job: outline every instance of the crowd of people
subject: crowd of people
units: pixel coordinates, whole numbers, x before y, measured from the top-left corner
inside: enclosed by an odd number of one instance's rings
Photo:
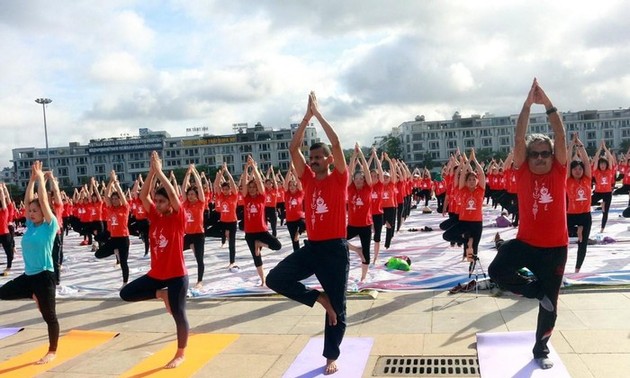
[[[183,254],[190,249],[197,265],[196,289],[204,286],[206,238],[220,238],[230,252],[225,268],[238,273],[236,242],[238,232],[242,231],[262,285],[308,306],[320,303],[326,312],[324,357],[328,374],[336,372],[340,344],[346,328],[345,313],[350,250],[361,265],[361,281],[368,279],[369,268],[379,261],[383,228],[385,233],[383,248],[388,250],[405,220],[413,213],[442,213],[446,219],[439,225],[447,245],[461,247],[462,261],[476,261],[483,228],[483,206],[501,209],[495,225],[518,227],[517,238],[503,243],[489,269],[490,277],[501,287],[541,301],[534,355],[542,368],[551,368],[546,343],[556,320],[558,291],[567,257],[568,235],[576,236],[578,245],[575,272],[579,272],[585,260],[592,226],[591,206],[599,206],[602,211],[600,234],[605,230],[613,194],[629,194],[630,185],[630,150],[618,160],[603,140],[594,156],[589,156],[576,133],[566,144],[564,128],[557,110],[535,80],[517,123],[514,150],[503,160],[479,162],[473,148],[468,153],[457,150],[434,178],[426,167],[413,167],[374,148],[365,151],[356,143],[347,162],[336,133],[321,113],[314,93],[309,95],[306,113],[290,144],[292,165],[287,172],[263,171],[250,155],[237,182],[224,163],[212,181],[190,164],[180,184],[173,173],[165,175],[159,155],[153,151],[146,180],[140,174],[131,188],[122,189],[115,171],[110,172],[108,184],[92,180],[69,195],[61,190],[52,172],[43,172],[40,161],[33,164],[32,175],[23,202],[16,206],[5,184],[0,184],[0,240],[7,257],[3,275],[10,275],[16,251],[14,236],[16,225],[26,226],[21,248],[26,271],[0,288],[0,299],[34,298],[49,328],[50,349],[40,362],[45,363],[54,358],[59,332],[55,311],[55,288],[62,280],[64,236],[72,230],[83,236],[82,245],[91,247],[97,259],[114,256],[122,274],[120,297],[126,301],[161,299],[176,322],[178,349],[166,367],[173,368],[183,362],[189,328],[186,316],[186,295],[190,284]],[[130,236],[137,236],[144,242],[144,257],[150,260],[150,271],[130,282],[129,259]],[[544,104],[554,133],[554,139],[536,133],[525,139],[531,105]],[[287,232],[293,252],[266,274],[263,263],[263,250],[280,251],[279,232]],[[321,124],[331,145],[317,143],[310,147],[307,161],[302,152],[304,130],[314,116]],[[315,274],[324,291],[308,289],[300,281]],[[523,266],[531,270],[536,279],[526,278],[517,273]],[[630,217],[630,202],[623,214]]]

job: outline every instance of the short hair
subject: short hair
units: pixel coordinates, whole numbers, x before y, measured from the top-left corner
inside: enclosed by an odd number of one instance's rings
[[[230,185],[230,184],[226,182],[223,182],[221,185],[222,188],[228,187],[229,189]]]
[[[535,143],[546,143],[550,147],[552,154],[554,150],[553,140],[548,136],[543,134],[537,133],[533,133],[535,134],[530,134],[526,139],[526,152],[529,153],[531,145]]]
[[[155,191],[155,195],[159,195],[164,197],[170,200],[170,199],[166,190],[163,186],[162,186]]]
[[[119,198],[120,198],[120,197],[119,193],[115,191],[116,192],[112,192],[110,196],[110,198],[113,198],[115,196]]]
[[[477,178],[477,174],[474,172],[467,172],[467,174],[465,176],[465,180],[466,182],[469,178],[471,176],[475,177],[476,180]]]
[[[583,169],[584,169],[584,163],[582,161],[578,160],[573,160],[572,162],[571,160],[570,169],[571,169],[575,168],[579,166]]]
[[[310,146],[309,151],[313,151],[313,150],[321,148],[324,152],[324,156],[327,157],[331,155],[331,151],[328,145],[324,143],[320,142],[315,142],[317,143],[314,143]]]
[[[194,191],[195,195],[199,196],[198,191],[196,187],[197,186],[191,186],[186,190],[186,194],[187,194],[191,191]]]
[[[598,160],[598,167],[601,163],[605,163],[606,164],[606,168],[607,170],[610,166],[610,165],[607,158],[603,157],[600,157]]]

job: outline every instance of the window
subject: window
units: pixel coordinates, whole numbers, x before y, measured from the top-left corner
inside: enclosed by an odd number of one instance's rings
[[[435,150],[439,149],[439,142],[438,142],[433,141],[429,143],[429,149],[431,150]]]
[[[289,153],[285,151],[282,151],[278,153],[278,160],[280,161],[285,160],[289,160]]]
[[[271,154],[265,152],[260,154],[260,160],[266,162],[270,161],[271,159]]]
[[[214,156],[210,156],[212,157],[205,157],[205,164],[210,166],[214,166],[216,164],[216,160]]]
[[[77,157],[79,158],[75,158],[75,163],[78,164],[86,164],[86,158],[84,157]]]
[[[77,175],[85,175],[87,174],[87,170],[86,166],[77,166],[76,169]]]
[[[113,169],[117,172],[123,172],[124,170],[124,168],[123,164],[117,163],[115,164],[113,164]]]
[[[105,172],[105,165],[95,165],[94,168],[95,170],[93,171],[97,174],[104,174]]]
[[[68,169],[64,167],[62,168],[57,168],[58,174],[58,176],[68,176]]]
[[[456,149],[457,147],[457,141],[455,140],[448,140],[447,143],[447,147],[449,150],[452,149]]]
[[[195,164],[195,165],[199,164],[199,159],[197,158],[187,158],[189,159],[184,159],[185,163],[185,165]]]
[[[492,145],[492,139],[490,138],[483,138],[482,141],[482,146],[485,147],[491,147]]]
[[[613,130],[604,130],[604,139],[611,140],[613,139]]]
[[[423,143],[414,143],[413,146],[413,150],[418,151],[416,150],[421,150],[425,147],[423,147]]]
[[[593,140],[597,139],[596,134],[596,132],[592,131],[590,131],[586,133],[586,139],[589,140]]]
[[[500,137],[499,142],[500,145],[503,146],[511,145],[511,138],[509,137]]]
[[[464,141],[464,145],[466,148],[470,148],[474,147],[475,143],[474,144],[474,139],[467,139],[465,140]]]

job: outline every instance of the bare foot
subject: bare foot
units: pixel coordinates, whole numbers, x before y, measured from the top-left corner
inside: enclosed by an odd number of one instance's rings
[[[204,282],[201,281],[197,282],[194,288],[197,289],[202,289],[203,287],[203,283]]]
[[[170,369],[178,367],[183,361],[184,363],[184,349],[178,349],[174,357],[170,362],[166,364],[164,368],[166,369]]]
[[[338,368],[336,364],[336,360],[327,359],[325,368],[324,375],[329,375],[334,373],[338,371]]]
[[[172,313],[168,297],[168,293],[167,289],[156,290],[156,298],[158,299],[162,299],[163,303],[164,301],[165,307],[166,309],[169,314],[173,314]]]
[[[328,316],[328,319],[329,325],[334,326],[337,324],[337,315],[332,305],[328,296],[325,292],[320,292],[320,293],[316,301],[320,303],[324,308],[325,309]]]
[[[46,364],[54,360],[56,356],[56,352],[50,351],[47,354],[35,363],[37,365],[41,365]]]

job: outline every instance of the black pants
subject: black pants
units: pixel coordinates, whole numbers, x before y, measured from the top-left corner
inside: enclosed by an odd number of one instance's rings
[[[481,238],[483,226],[482,221],[459,221],[443,233],[443,239],[452,243],[463,244],[463,256],[466,257],[466,253],[467,243],[469,238],[473,238],[473,256],[477,256],[478,252],[478,246]]]
[[[431,191],[428,189],[422,189],[421,191],[420,189],[419,195],[424,201],[425,202],[424,206],[427,207],[431,198]],[[418,205],[419,207],[419,204]]]
[[[183,247],[184,251],[193,248],[194,256],[196,260],[198,269],[198,278],[197,282],[203,281],[203,277],[205,270],[204,256],[205,252],[205,233],[198,233],[194,234],[186,234],[184,237],[184,245]]]
[[[56,285],[60,285],[60,270],[63,263],[63,238],[64,234],[62,232],[56,234],[53,245],[52,253],[53,265],[54,269],[55,281]]]
[[[456,223],[459,221],[459,215],[455,213],[449,212],[448,215],[448,219],[440,223],[439,227],[440,229],[445,231],[450,228]]]
[[[12,262],[14,258],[14,253],[13,248],[10,241],[11,238],[9,233],[1,235],[0,236],[0,243],[1,243],[7,257],[7,265],[6,269],[11,269],[12,267]]]
[[[300,219],[295,221],[287,221],[286,223],[289,234],[290,234],[293,250],[295,252],[300,249],[299,240],[296,235],[301,235],[306,229],[305,219]]]
[[[237,222],[225,222],[221,221],[206,230],[205,235],[208,237],[212,237],[221,238],[222,242],[225,240],[225,235],[227,231],[228,235],[227,238],[229,250],[229,261],[231,265],[235,262],[236,244],[236,236]]]
[[[442,194],[436,196],[437,202],[437,213],[440,213],[440,215],[443,211],[444,202],[446,195],[446,193],[442,193]]]
[[[47,324],[49,341],[49,351],[53,352],[57,350],[60,329],[56,313],[56,301],[55,303],[56,292],[54,272],[48,271],[44,271],[34,275],[30,275],[23,274],[8,282],[0,288],[0,300],[31,299],[34,294],[37,299],[38,305],[43,318]]]
[[[372,217],[374,233],[374,235],[373,239],[375,243],[380,243],[381,239],[382,229],[384,222],[384,218],[383,214],[373,214]]]
[[[582,233],[582,237],[581,242],[578,242],[577,259],[575,268],[580,269],[582,265],[586,255],[588,242],[592,223],[592,217],[590,212],[586,213],[576,214],[567,214],[567,220],[568,228],[579,226],[583,227]]]
[[[255,266],[258,267],[263,265],[262,260],[262,255],[257,255],[256,253],[255,242],[258,241],[262,243],[267,245],[271,250],[278,250],[283,247],[278,239],[267,232],[261,232],[259,233],[245,233],[245,239],[252,255],[254,262]]]
[[[286,213],[285,204],[284,202],[278,202],[276,206],[278,216],[280,220],[280,224],[283,225],[285,221],[286,217]]]
[[[603,200],[602,207],[601,205],[602,210],[602,214],[601,229],[604,229],[606,225],[608,219],[608,215],[612,199],[612,192],[603,193],[599,192],[594,192],[592,195],[592,204],[595,205],[599,200]]]
[[[277,212],[275,207],[265,207],[265,216],[270,225],[272,230],[272,234],[274,237],[277,236]]]
[[[369,264],[370,262],[371,226],[358,227],[347,225],[347,240],[352,240],[355,236],[359,236],[361,244],[363,257],[364,257],[364,264]]]
[[[397,205],[396,220],[396,231],[399,231],[402,224],[404,207],[404,203],[400,203]]]
[[[346,239],[332,239],[334,240],[312,242],[307,240],[302,248],[288,256],[269,272],[266,282],[267,286],[278,293],[303,304],[312,307],[321,293],[316,290],[307,288],[301,281],[315,274],[325,292],[328,296],[337,316],[337,325],[330,326],[326,314],[325,319],[324,342],[323,357],[334,360],[339,357],[340,351],[339,346],[342,342],[346,327],[346,295],[349,267],[349,257]]]
[[[493,281],[501,287],[520,295],[530,298],[542,299],[545,295],[550,299],[554,307],[552,312],[547,311],[539,305],[535,344],[533,350],[534,358],[547,357],[549,352],[547,345],[548,340],[554,327],[557,316],[557,309],[558,297],[567,258],[567,247],[539,248],[531,246],[519,240],[513,239],[502,244],[496,256],[488,269],[489,274]],[[528,269],[536,276],[532,279],[519,274],[518,270],[524,267]]]
[[[108,257],[114,254],[116,249],[118,252],[118,260],[120,263],[122,273],[123,283],[127,284],[129,277],[129,268],[128,264],[129,250],[130,244],[129,237],[110,237],[107,241],[103,243],[95,253],[95,257],[100,259]]]
[[[386,249],[390,247],[393,236],[395,231],[396,221],[396,207],[383,207],[383,215],[384,223],[386,227],[386,232],[385,245],[384,245]]]
[[[166,287],[168,290],[168,299],[172,315],[176,324],[178,348],[185,348],[187,345],[189,326],[186,313],[186,297],[189,282],[187,275],[163,280],[152,278],[147,275],[143,276],[131,282],[120,291],[120,297],[125,301],[134,302],[152,299],[156,299],[156,291]]]

